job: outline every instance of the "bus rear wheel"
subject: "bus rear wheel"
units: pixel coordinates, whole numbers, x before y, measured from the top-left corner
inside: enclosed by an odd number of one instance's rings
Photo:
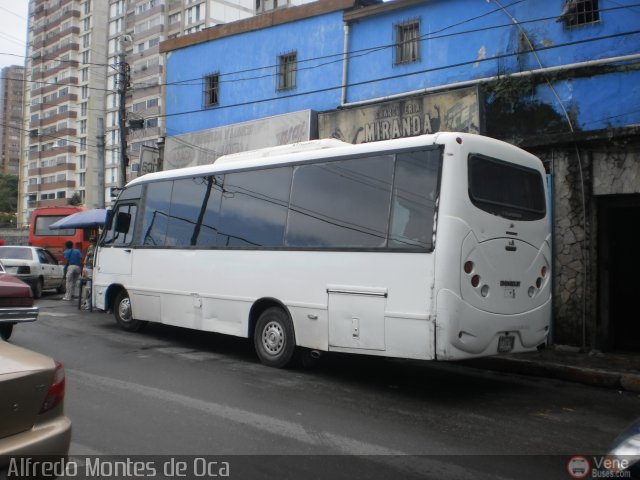
[[[123,290],[117,295],[114,306],[114,314],[117,324],[124,330],[134,332],[140,331],[145,326],[147,322],[133,319],[130,299],[127,290]]]
[[[291,365],[294,355],[296,343],[294,330],[292,322],[288,314],[281,307],[272,307],[265,310],[259,317],[256,323],[254,334],[254,344],[256,352],[261,362],[266,365],[277,368],[283,368]]]

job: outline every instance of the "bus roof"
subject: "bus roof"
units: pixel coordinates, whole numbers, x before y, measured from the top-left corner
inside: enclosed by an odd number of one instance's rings
[[[240,169],[276,165],[285,163],[302,162],[307,160],[327,158],[344,155],[364,154],[382,151],[433,145],[440,134],[432,134],[401,139],[382,141],[355,145],[337,140],[330,141],[322,140],[249,151],[220,157],[212,164],[163,171],[146,174],[133,180],[126,185],[129,187],[141,183],[151,182],[159,180],[197,176]]]
[[[499,143],[517,150],[517,147],[495,139],[474,134],[454,132],[438,132],[438,133],[398,139],[358,144],[352,144],[333,139],[316,140],[281,146],[243,152],[220,157],[212,164],[148,173],[129,182],[127,186],[167,179],[181,178],[219,173],[228,171],[270,166],[281,164],[303,162],[310,160],[361,154],[375,153],[406,148],[420,148],[452,141],[457,137],[473,139],[483,139],[488,142]]]

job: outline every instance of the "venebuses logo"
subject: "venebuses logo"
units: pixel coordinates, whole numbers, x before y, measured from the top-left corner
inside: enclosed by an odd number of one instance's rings
[[[581,479],[585,478],[588,476],[591,469],[588,459],[582,456],[573,456],[569,461],[567,465],[567,469],[572,478]]]

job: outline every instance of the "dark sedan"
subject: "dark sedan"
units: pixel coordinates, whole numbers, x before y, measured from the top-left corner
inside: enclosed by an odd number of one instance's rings
[[[35,321],[38,316],[38,308],[33,306],[33,296],[31,288],[26,284],[17,278],[5,272],[4,268],[0,262],[0,337],[5,340],[9,339],[12,333],[14,325],[21,322]]]

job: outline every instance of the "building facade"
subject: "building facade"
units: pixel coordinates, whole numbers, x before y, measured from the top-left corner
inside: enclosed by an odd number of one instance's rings
[[[159,45],[162,41],[202,31],[218,25],[245,19],[256,15],[305,3],[312,0],[285,0],[265,2],[250,0],[212,1],[194,0],[109,0],[108,64],[116,66],[107,72],[109,84],[112,92],[107,95],[106,150],[105,182],[108,204],[110,199],[109,190],[122,185],[121,148],[126,145],[125,157],[127,178],[158,169],[164,142],[165,131],[171,133],[166,127],[163,116],[164,80],[165,66],[163,57],[159,52]],[[120,89],[126,89],[124,97],[126,117],[124,124],[120,124]],[[120,134],[124,125],[126,142],[122,142]]]
[[[31,0],[30,8],[25,87],[26,110],[24,117],[24,149],[20,173],[22,194],[19,203],[19,224],[26,225],[34,208],[43,206],[64,205],[70,202],[94,207],[100,205],[100,163],[96,160],[100,156],[98,141],[104,119],[104,98],[106,90],[106,48],[105,44],[107,7],[104,3],[87,0]]]
[[[26,111],[21,125],[23,146],[20,178],[19,225],[28,225],[32,210],[37,207],[77,203],[93,208],[111,204],[113,191],[141,169],[155,169],[164,136],[163,111],[163,89],[164,63],[157,47],[161,41],[204,30],[216,25],[310,1],[300,0],[261,2],[254,0],[64,0],[30,0],[29,28],[25,86]]]
[[[317,112],[317,130],[308,132],[308,138],[336,137],[356,144],[451,129],[475,132],[509,141],[540,156],[550,176],[553,215],[554,283],[553,341],[593,349],[640,350],[640,323],[633,308],[633,293],[640,285],[632,266],[640,264],[640,254],[632,245],[640,214],[640,111],[633,107],[640,102],[640,63],[637,7],[619,2],[608,4],[591,0],[504,2],[399,0],[381,3],[330,0],[270,14],[269,18],[245,20],[164,42],[159,48],[166,53],[166,134],[165,165],[183,166],[214,159],[220,151],[229,152],[228,139],[262,122],[303,111]]]
[[[23,105],[24,83],[24,66],[10,66],[2,69],[0,76],[0,172],[9,175],[19,175],[19,170],[21,148]]]

